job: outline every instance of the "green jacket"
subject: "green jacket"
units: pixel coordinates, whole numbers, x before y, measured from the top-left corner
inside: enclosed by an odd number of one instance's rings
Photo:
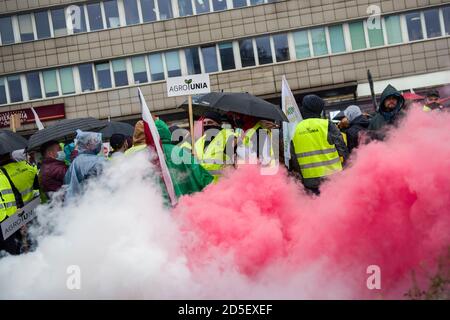
[[[155,123],[161,139],[162,147],[175,190],[176,196],[179,197],[182,195],[191,194],[200,191],[213,181],[213,177],[208,172],[195,162],[194,158],[190,152],[184,148],[181,148],[173,144],[172,144],[170,131],[166,123],[159,119],[155,121]]]

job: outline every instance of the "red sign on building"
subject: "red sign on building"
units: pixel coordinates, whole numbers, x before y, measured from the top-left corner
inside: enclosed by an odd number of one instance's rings
[[[36,107],[34,108],[39,118],[42,122],[47,121],[65,118],[65,110],[63,102],[62,104],[58,104]],[[30,107],[27,109],[23,109],[11,111],[0,112],[0,127],[9,127],[11,115],[16,114],[20,114],[21,124],[35,123],[34,115]]]

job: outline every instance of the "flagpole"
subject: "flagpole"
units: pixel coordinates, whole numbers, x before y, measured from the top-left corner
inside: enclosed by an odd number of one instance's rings
[[[192,95],[188,95],[189,116],[190,131],[191,137],[191,144],[192,154],[195,155],[195,146],[194,129],[193,114],[192,99]]]

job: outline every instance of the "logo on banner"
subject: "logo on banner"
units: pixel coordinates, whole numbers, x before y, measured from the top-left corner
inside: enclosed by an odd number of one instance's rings
[[[209,93],[211,91],[210,87],[210,83],[209,74],[202,74],[198,75],[194,75],[186,77],[167,78],[167,91],[168,97],[193,95]]]

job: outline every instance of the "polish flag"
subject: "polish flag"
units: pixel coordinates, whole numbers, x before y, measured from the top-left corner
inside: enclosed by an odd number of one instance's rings
[[[31,110],[34,116],[36,125],[37,125],[38,130],[43,130],[44,128],[44,127],[37,114],[34,108],[32,107],[31,106]]]
[[[142,118],[144,122],[144,129],[146,140],[147,145],[156,150],[158,158],[157,163],[161,170],[163,179],[171,201],[172,206],[175,206],[177,204],[177,200],[174,189],[173,183],[166,163],[164,154],[162,149],[162,145],[159,134],[156,127],[154,120],[147,105],[144,97],[139,87],[138,89],[139,97],[141,103],[142,113]]]

